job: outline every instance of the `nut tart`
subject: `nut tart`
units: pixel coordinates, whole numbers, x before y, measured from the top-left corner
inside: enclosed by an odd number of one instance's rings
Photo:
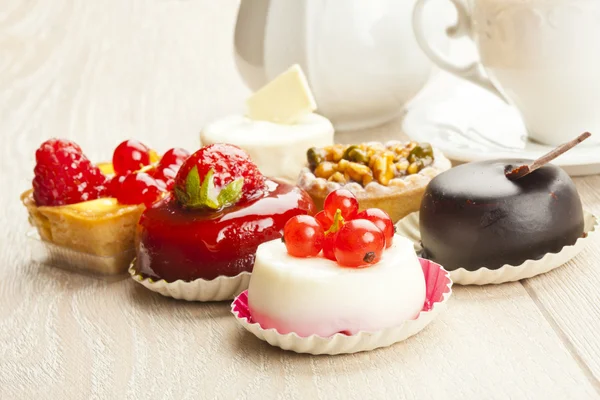
[[[391,141],[386,143],[370,142],[353,145],[337,144],[320,148],[312,147],[307,152],[307,165],[298,177],[298,185],[310,194],[319,210],[323,208],[324,200],[329,193],[342,188],[351,191],[359,201],[360,209],[379,208],[388,213],[394,222],[419,209],[426,186],[435,176],[451,168],[451,162],[438,150],[433,148],[427,143]]]

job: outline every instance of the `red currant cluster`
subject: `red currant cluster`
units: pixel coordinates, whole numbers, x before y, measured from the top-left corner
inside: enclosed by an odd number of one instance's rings
[[[314,217],[303,215],[294,217],[287,222],[284,228],[284,241],[289,254],[296,257],[317,257],[322,250],[324,257],[338,262],[341,266],[359,268],[377,263],[380,259],[385,248],[389,248],[392,244],[394,233],[393,222],[387,213],[377,208],[373,208],[358,212],[359,205],[357,200],[351,192],[345,189],[340,189],[329,194],[324,203],[324,210],[317,213]]]
[[[120,204],[143,204],[149,206],[161,198],[162,194],[173,187],[178,170],[185,160],[190,156],[185,149],[173,148],[167,151],[160,159],[156,152],[137,140],[127,140],[118,145],[114,151],[112,160],[115,176],[111,179],[108,189],[110,195],[117,198]]]

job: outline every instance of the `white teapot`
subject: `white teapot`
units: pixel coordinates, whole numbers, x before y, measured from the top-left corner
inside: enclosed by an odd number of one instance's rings
[[[329,118],[338,130],[350,130],[366,128],[387,122],[402,112],[403,106],[419,92],[430,76],[432,64],[419,47],[413,33],[411,22],[415,0],[241,0],[236,23],[234,45],[237,68],[247,85],[253,90],[257,90],[293,64],[299,64],[305,72],[319,107],[318,112]],[[450,25],[453,21],[453,11],[446,1],[434,5],[427,19],[432,32],[439,32],[440,23]],[[438,47],[447,44],[441,34],[438,43]]]

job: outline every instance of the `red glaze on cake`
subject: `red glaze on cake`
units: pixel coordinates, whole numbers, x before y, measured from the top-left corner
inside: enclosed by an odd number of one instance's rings
[[[138,248],[135,269],[144,276],[169,282],[177,280],[192,281],[198,279],[212,280],[220,276],[235,276],[242,272],[252,270],[257,247],[262,243],[282,237],[283,228],[288,220],[297,215],[314,215],[315,207],[309,195],[296,186],[262,177],[245,153],[235,146],[218,144],[204,147],[190,157],[182,166],[176,179],[173,193],[144,212],[138,226]]]

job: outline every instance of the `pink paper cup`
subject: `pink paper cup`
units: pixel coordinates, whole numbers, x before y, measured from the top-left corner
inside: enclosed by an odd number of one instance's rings
[[[327,337],[313,335],[306,337],[301,337],[294,333],[281,334],[276,329],[263,329],[258,323],[253,320],[248,304],[247,289],[234,299],[232,306],[232,312],[238,322],[247,330],[260,339],[274,346],[299,353],[336,355],[353,353],[372,350],[378,348],[386,347],[404,340],[414,335],[423,329],[440,313],[445,309],[452,292],[452,281],[448,272],[440,265],[428,260],[419,258],[423,271],[426,284],[426,298],[422,310],[415,319],[406,321],[400,325],[374,332],[367,332],[363,331],[353,335],[348,335],[340,333]]]

